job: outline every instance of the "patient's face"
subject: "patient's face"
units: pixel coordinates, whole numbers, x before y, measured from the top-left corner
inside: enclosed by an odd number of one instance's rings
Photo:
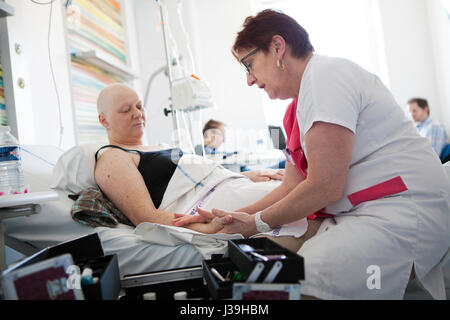
[[[108,122],[110,132],[116,139],[125,140],[132,138],[141,138],[144,133],[144,129],[146,122],[146,118],[144,108],[141,101],[137,95],[136,92],[130,89],[125,88],[117,91],[110,101],[110,104],[106,113],[106,117]]]

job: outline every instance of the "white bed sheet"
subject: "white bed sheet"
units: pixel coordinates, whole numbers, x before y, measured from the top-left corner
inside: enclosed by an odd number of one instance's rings
[[[189,244],[178,246],[163,246],[142,241],[133,233],[134,229],[128,226],[122,225],[116,228],[108,228],[104,227],[94,228],[75,222],[71,217],[70,212],[73,202],[68,196],[68,192],[58,190],[59,200],[46,203],[41,205],[42,209],[40,213],[32,216],[9,219],[3,221],[5,235],[7,243],[25,243],[39,250],[69,240],[88,234],[97,232],[101,241],[105,254],[117,254],[121,276],[130,274],[155,271],[190,266],[200,265],[203,258],[200,252],[193,245]],[[58,158],[64,152],[55,146],[35,146],[24,146],[22,156],[24,169],[25,183],[30,185],[32,191],[47,191],[51,182],[52,170]],[[20,252],[20,247],[12,247]]]

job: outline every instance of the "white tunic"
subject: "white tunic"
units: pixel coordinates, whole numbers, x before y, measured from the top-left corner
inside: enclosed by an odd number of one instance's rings
[[[389,91],[376,76],[366,71],[353,62],[344,59],[313,55],[306,68],[302,79],[297,110],[301,144],[308,159],[308,151],[305,145],[305,136],[316,120],[345,126],[354,133],[354,144],[351,162],[343,197],[326,208],[325,212],[336,215],[333,222],[330,218],[319,231],[317,236],[306,242],[299,252],[305,258],[306,278],[301,293],[327,299],[402,299],[407,285],[413,264],[418,278],[435,298],[445,298],[442,275],[440,268],[435,268],[450,247],[450,185],[443,168],[429,141],[418,134],[412,122],[407,118]]]

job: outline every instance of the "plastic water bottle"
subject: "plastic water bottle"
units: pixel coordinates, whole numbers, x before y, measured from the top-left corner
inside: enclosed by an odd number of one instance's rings
[[[29,191],[25,189],[23,172],[21,158],[20,146],[19,142],[10,132],[9,126],[0,126],[0,195],[4,195],[22,193],[26,193]]]

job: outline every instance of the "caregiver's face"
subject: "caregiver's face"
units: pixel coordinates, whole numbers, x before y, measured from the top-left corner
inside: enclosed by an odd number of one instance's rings
[[[257,48],[247,49],[241,49],[237,52],[233,52],[236,58],[244,67],[247,72],[247,83],[250,87],[255,84],[261,89],[267,92],[270,99],[285,99],[289,98],[285,91],[285,87],[281,79],[282,74],[280,74],[281,70],[277,67],[277,56],[275,53],[275,48],[269,47],[269,51],[267,53],[262,50]]]

